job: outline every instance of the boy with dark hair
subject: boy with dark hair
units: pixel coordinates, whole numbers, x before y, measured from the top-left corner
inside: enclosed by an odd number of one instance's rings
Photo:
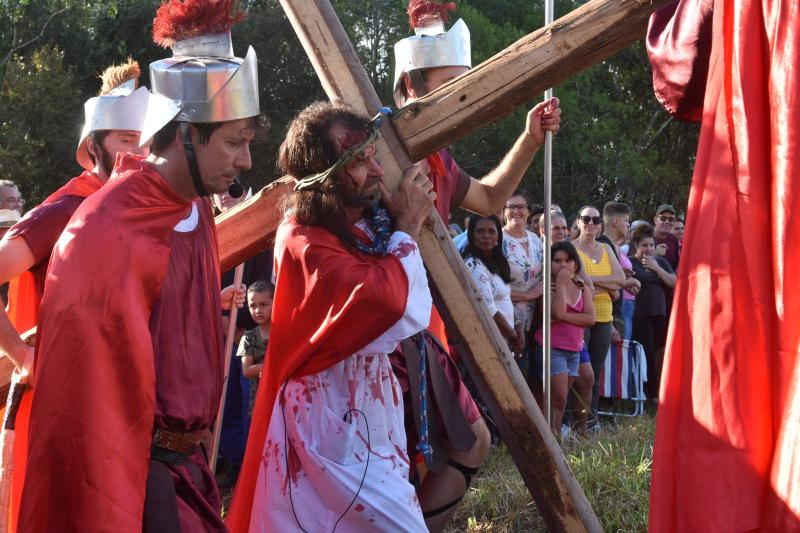
[[[274,293],[274,286],[269,282],[262,280],[257,280],[248,287],[247,294],[247,302],[250,313],[257,326],[245,332],[240,341],[239,347],[236,355],[241,359],[242,373],[245,378],[249,379],[250,385],[248,413],[248,417],[252,416],[253,407],[265,357],[271,326],[271,316]]]

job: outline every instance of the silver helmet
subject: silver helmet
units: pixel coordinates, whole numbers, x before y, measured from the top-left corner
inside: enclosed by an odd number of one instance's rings
[[[231,27],[245,18],[246,14],[240,10],[238,0],[165,0],[159,8],[153,26],[153,36],[156,43],[172,49],[173,57],[150,64],[152,93],[142,134],[142,143],[146,142],[172,120],[179,123],[184,152],[195,190],[201,196],[208,196],[201,174],[190,132],[190,123],[221,123],[259,116],[259,104],[256,54],[250,46],[244,60],[234,56],[230,32]]]
[[[414,28],[416,34],[400,41],[394,45],[395,58],[394,97],[397,104],[401,105],[404,99],[400,84],[404,73],[419,70],[440,67],[457,66],[472,67],[470,37],[469,29],[463,19],[459,19],[448,31],[444,31],[444,23],[440,20],[436,23],[422,27]]]
[[[150,63],[150,76],[152,93],[142,134],[142,143],[149,141],[152,136],[170,121],[197,123],[225,122],[259,115],[259,102],[256,53],[250,46],[244,59],[234,56],[230,32],[202,35],[175,42],[171,47],[173,57]]]

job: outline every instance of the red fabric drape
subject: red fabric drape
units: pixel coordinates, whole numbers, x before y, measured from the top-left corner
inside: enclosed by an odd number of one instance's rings
[[[800,85],[800,6],[797,1],[713,0],[713,11],[684,8],[691,3],[681,2],[654,15],[648,42],[653,67],[655,84],[668,109],[692,113],[685,86],[670,91],[670,66],[677,58],[692,62],[706,54],[708,65],[702,109],[702,127],[687,216],[687,230],[681,260],[662,379],[654,455],[649,524],[651,531],[800,531],[800,365],[796,364],[800,342],[800,292],[793,285],[800,275],[800,245],[791,237],[800,223],[800,169],[797,164],[800,106],[796,94]],[[710,19],[708,49],[696,46],[704,40],[681,39],[677,27],[692,35]]]
[[[270,339],[251,423],[246,453],[227,521],[231,532],[248,532],[255,488],[267,432],[275,400],[281,386],[287,379],[317,373],[341,361],[366,346],[401,318],[404,312],[408,293],[408,281],[400,261],[392,254],[382,258],[351,252],[330,232],[320,227],[300,225],[291,218],[280,225],[275,244],[276,282]]]
[[[9,283],[9,293],[7,313],[9,319],[20,334],[25,332],[36,326],[41,295],[34,278],[30,272],[25,272],[17,278],[12,279]],[[101,188],[103,184],[96,175],[89,171],[85,171],[80,175],[75,177],[44,200],[41,205],[51,203],[64,196],[77,196],[85,198],[92,194]]]
[[[89,196],[101,188],[103,183],[92,171],[84,171],[82,174],[72,179],[45,199],[43,204],[50,203],[64,196],[79,196],[85,198]]]
[[[41,296],[39,285],[31,272],[27,271],[9,282],[9,286],[7,316],[19,334],[26,332],[37,325]],[[30,411],[34,392],[29,388],[24,394],[17,412],[14,449],[14,468],[12,474],[10,506],[10,527],[12,532],[17,530],[18,513],[23,489],[27,458],[27,446]],[[96,175],[89,171],[85,171],[80,175],[74,178],[48,197],[42,204],[51,203],[64,196],[71,195],[86,198],[101,188],[103,184]]]
[[[41,298],[36,280],[31,272],[26,271],[19,276],[9,281],[8,301],[8,305],[6,310],[8,318],[19,334],[27,332],[37,324],[38,311]]]
[[[169,260],[171,236],[175,225],[188,211],[190,204],[179,197],[150,165],[130,156],[118,161],[115,178],[85,201],[70,222],[52,255],[41,308],[37,346],[35,381],[36,390],[31,415],[28,463],[19,520],[20,531],[141,531],[145,485],[154,418],[155,386],[153,346],[149,328],[150,310],[159,293]]]

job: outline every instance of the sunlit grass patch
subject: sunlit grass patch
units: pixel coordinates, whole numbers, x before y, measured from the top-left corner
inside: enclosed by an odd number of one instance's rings
[[[624,419],[615,424],[604,425],[602,430],[586,439],[569,438],[562,442],[562,448],[569,464],[607,532],[627,532],[646,531],[654,429],[654,419],[646,415],[632,420]],[[493,449],[448,530],[452,532],[498,532],[545,531],[543,521],[509,454],[504,446]]]

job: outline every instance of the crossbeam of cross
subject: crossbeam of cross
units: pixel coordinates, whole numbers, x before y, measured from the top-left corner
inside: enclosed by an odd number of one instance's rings
[[[543,89],[555,85],[625,47],[643,35],[649,14],[669,0],[643,4],[635,0],[594,0],[548,26],[533,33],[457,79],[404,108],[383,126],[379,147],[386,172],[384,180],[389,188],[397,187],[403,168],[476,129],[506,116]],[[492,318],[477,295],[469,275],[438,214],[434,210],[420,236],[420,248],[431,279],[435,302],[458,346],[459,351],[550,531],[598,531],[602,528],[547,425]],[[344,102],[366,115],[373,115],[381,105],[338,18],[327,0],[280,0],[329,97]],[[281,179],[262,190],[250,200],[217,218],[221,265],[224,271],[270,245],[280,220],[279,200],[291,190],[291,180]]]

